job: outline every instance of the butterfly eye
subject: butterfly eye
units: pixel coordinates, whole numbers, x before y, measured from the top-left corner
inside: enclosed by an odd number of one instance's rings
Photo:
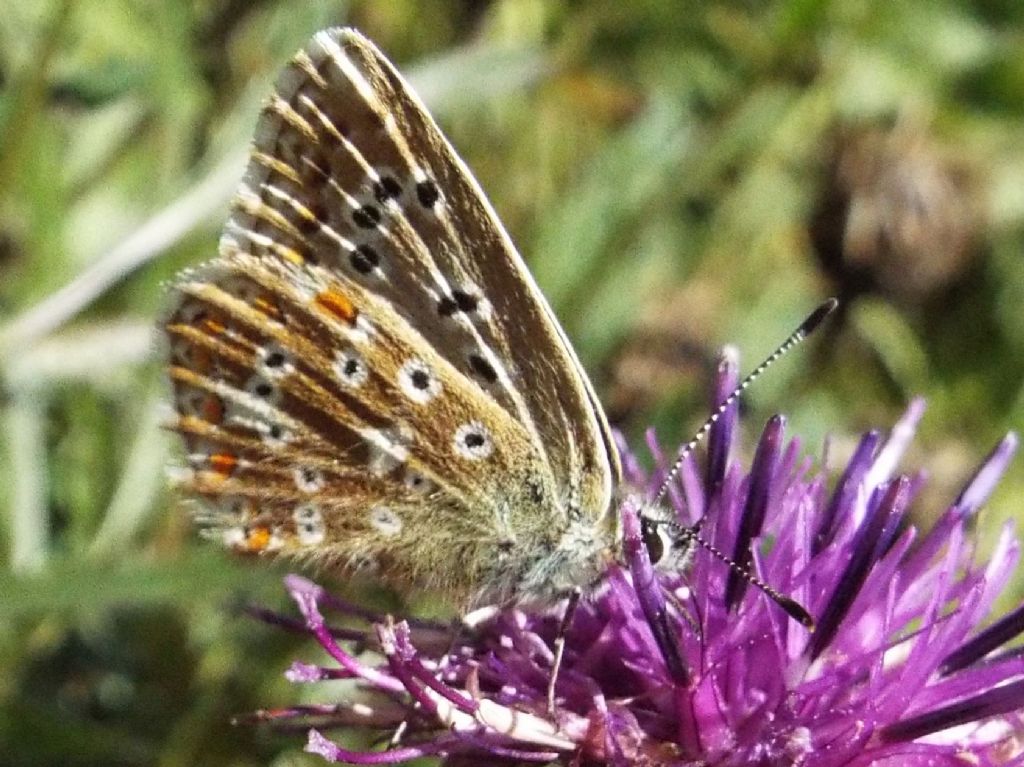
[[[641,521],[641,537],[647,551],[652,564],[656,565],[663,559],[665,552],[665,542],[658,525],[656,522],[644,517]]]

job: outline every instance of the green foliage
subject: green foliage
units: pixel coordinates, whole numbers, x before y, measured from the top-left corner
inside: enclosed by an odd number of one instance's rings
[[[933,514],[1004,431],[1024,427],[1024,114],[1024,6],[1006,2],[634,2],[301,2],[209,3],[77,0],[8,3],[0,27],[0,381],[3,387],[0,480],[0,752],[8,765],[299,764],[301,741],[228,725],[232,714],[294,701],[279,675],[298,648],[289,636],[236,615],[234,599],[281,606],[280,566],[236,561],[196,539],[161,473],[177,447],[158,430],[165,396],[156,326],[163,307],[163,283],[180,268],[211,257],[259,107],[278,69],[319,27],[356,24],[406,70],[478,177],[528,259],[625,432],[634,439],[653,421],[668,442],[687,435],[708,410],[703,384],[718,347],[730,341],[753,363],[825,295],[844,296],[845,310],[817,339],[769,374],[748,398],[749,422],[758,428],[773,411],[786,412],[813,452],[830,433],[834,452],[847,449],[860,429],[890,423],[913,394],[930,399],[923,450],[907,463],[933,467],[941,493],[918,504],[922,520]],[[900,191],[941,201],[932,223],[963,219],[965,248],[946,235],[893,268],[883,241],[853,270],[830,218],[846,194],[877,218],[911,216],[899,207]],[[850,192],[835,170],[845,152],[881,144],[923,153],[904,176],[890,154]],[[1024,475],[1019,463],[982,519],[989,531],[1020,512]],[[951,276],[924,289],[913,288],[915,271],[948,258]],[[629,382],[630,367],[647,358],[661,371],[646,388]],[[927,174],[944,169],[938,192]]]

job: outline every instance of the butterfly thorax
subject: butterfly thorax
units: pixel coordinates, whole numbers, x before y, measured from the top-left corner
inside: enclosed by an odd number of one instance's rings
[[[485,569],[479,582],[483,586],[473,595],[472,604],[498,603],[537,604],[552,604],[578,588],[585,592],[591,590],[606,574],[610,565],[618,559],[619,535],[616,513],[610,510],[599,516],[574,514],[564,526],[550,526],[546,534],[532,538],[526,535],[514,546],[507,548]]]

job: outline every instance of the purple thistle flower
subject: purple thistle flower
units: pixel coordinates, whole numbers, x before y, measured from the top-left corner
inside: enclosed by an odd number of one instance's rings
[[[772,417],[761,436],[749,473],[730,460],[738,410],[731,406],[709,434],[707,467],[703,475],[689,456],[667,497],[684,525],[699,523],[702,537],[782,593],[797,599],[818,621],[812,633],[790,618],[764,591],[751,586],[708,549],[698,547],[686,572],[656,572],[642,543],[637,500],[626,499],[621,508],[626,566],[611,568],[599,593],[581,601],[566,637],[565,660],[558,678],[558,724],[546,716],[546,696],[560,611],[496,610],[471,631],[412,621],[395,622],[343,602],[308,580],[291,575],[286,583],[305,620],[262,616],[310,632],[332,659],[328,667],[297,663],[287,673],[292,682],[357,679],[359,701],[264,712],[257,717],[287,728],[308,727],[308,750],[334,762],[385,765],[437,754],[449,764],[540,763],[643,765],[1024,765],[1024,652],[1002,647],[1024,630],[1024,604],[984,630],[980,628],[1016,566],[1020,547],[1007,523],[989,560],[976,565],[970,526],[1015,452],[1018,438],[1010,434],[999,443],[931,530],[923,534],[906,522],[908,507],[924,482],[923,474],[894,474],[925,410],[916,399],[885,440],[878,432],[866,433],[830,492],[827,472],[815,471],[796,439],[785,441],[785,419]],[[347,751],[322,733],[338,727],[358,727],[385,740],[401,728],[401,741],[378,751]],[[633,455],[622,450],[629,484],[653,494],[664,473],[647,474]],[[715,390],[721,395],[736,384],[736,361],[724,357]],[[367,623],[373,631],[331,628],[323,615],[328,611]],[[345,650],[340,642],[355,638],[380,648],[369,660]],[[665,462],[652,434],[647,442],[658,464]]]

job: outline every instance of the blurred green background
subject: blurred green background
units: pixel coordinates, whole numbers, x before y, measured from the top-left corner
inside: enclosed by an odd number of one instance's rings
[[[164,468],[178,447],[159,427],[168,412],[156,330],[166,283],[179,268],[211,258],[260,105],[281,65],[318,29],[339,23],[359,26],[408,74],[494,202],[585,361],[613,419],[636,444],[650,423],[669,444],[687,436],[709,410],[707,383],[719,346],[734,343],[749,365],[768,352],[822,297],[842,296],[843,310],[820,335],[762,379],[746,401],[748,443],[770,413],[782,411],[816,455],[828,434],[837,465],[860,430],[892,423],[912,395],[925,394],[931,406],[906,469],[928,468],[933,482],[915,508],[922,523],[942,508],[997,438],[1024,425],[1024,9],[1016,0],[874,2],[802,0],[730,3],[515,0],[496,2],[73,1],[28,3],[0,0],[0,388],[3,411],[0,480],[0,763],[7,765],[275,765],[320,763],[300,752],[304,738],[227,724],[233,714],[296,701],[301,693],[280,678],[290,658],[314,653],[308,643],[237,615],[240,600],[287,608],[279,580],[287,565],[239,561],[198,540],[165,483]],[[1024,471],[1019,459],[981,519],[982,538],[1023,510]]]

